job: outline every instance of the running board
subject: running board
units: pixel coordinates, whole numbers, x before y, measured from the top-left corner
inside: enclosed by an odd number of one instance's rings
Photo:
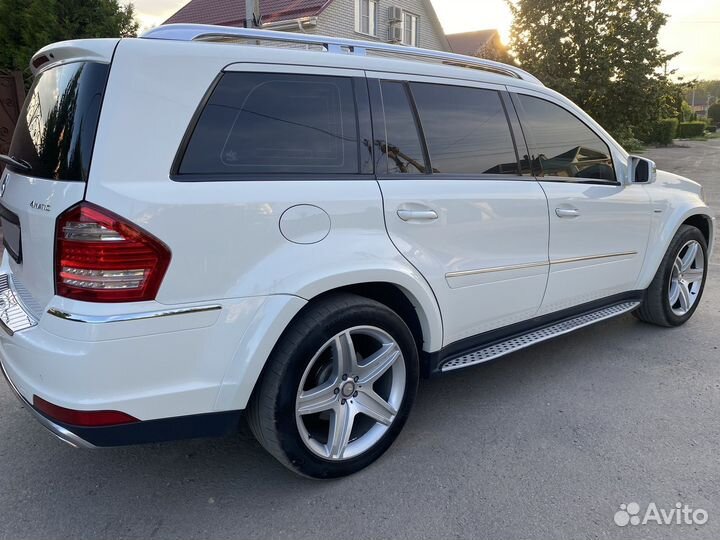
[[[571,332],[598,322],[624,314],[633,310],[641,304],[637,300],[618,304],[595,311],[532,331],[479,349],[448,360],[441,367],[441,372],[447,372],[483,363],[542,342]]]

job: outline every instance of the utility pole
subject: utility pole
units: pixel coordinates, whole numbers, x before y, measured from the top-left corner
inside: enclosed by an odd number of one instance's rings
[[[246,0],[246,19],[245,26],[248,28],[256,28],[260,26],[260,5],[259,7],[260,0]]]

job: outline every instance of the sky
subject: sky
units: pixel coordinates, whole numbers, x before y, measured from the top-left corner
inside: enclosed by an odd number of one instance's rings
[[[678,70],[677,74],[686,80],[695,79],[720,79],[720,0],[663,0],[661,9],[671,16],[660,37],[662,47],[669,52],[682,51],[682,54],[672,61],[669,68]],[[505,41],[508,36],[512,18],[504,0],[431,0],[447,34],[451,33],[493,28],[497,28]],[[133,0],[141,23],[141,27],[151,27],[161,23],[186,3],[188,0]]]

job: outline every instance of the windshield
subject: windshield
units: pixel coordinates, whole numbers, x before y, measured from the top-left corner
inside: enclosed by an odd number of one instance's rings
[[[70,181],[87,181],[91,157],[101,105],[109,70],[108,65],[91,62],[77,62],[56,67],[43,72],[36,78],[27,96],[16,126],[9,154],[13,158],[27,162],[31,168],[30,175],[34,177]]]

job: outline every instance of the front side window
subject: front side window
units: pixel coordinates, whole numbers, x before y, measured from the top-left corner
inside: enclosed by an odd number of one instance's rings
[[[497,91],[456,86],[420,83],[411,83],[410,87],[417,106],[419,117],[427,143],[430,162],[434,173],[471,174],[519,174],[517,156],[505,110],[500,95]]]
[[[419,17],[410,13],[405,12],[403,15],[403,44],[411,46],[418,46],[418,31]]]
[[[517,95],[524,113],[523,126],[529,133],[532,150],[533,173],[537,176],[558,178],[573,181],[583,180],[617,182],[610,149],[605,142],[585,124],[567,110],[546,100],[525,95]]]
[[[377,36],[378,20],[378,0],[356,0],[357,4],[356,8],[357,14],[357,24],[356,30],[361,33],[373,36]]]
[[[359,172],[358,128],[352,79],[339,77],[261,73],[226,73],[219,82],[197,122],[177,172],[181,175],[284,174],[346,174]]]

